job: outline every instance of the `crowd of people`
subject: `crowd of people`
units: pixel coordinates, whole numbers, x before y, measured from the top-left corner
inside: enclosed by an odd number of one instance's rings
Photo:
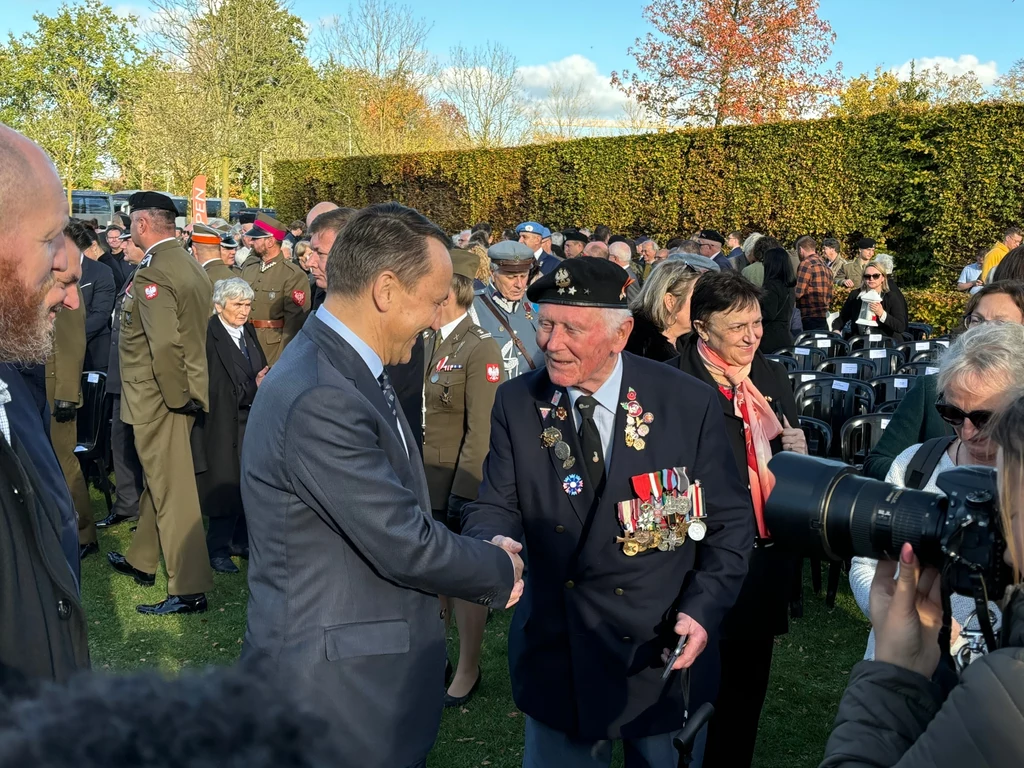
[[[265,213],[233,226],[218,220],[181,225],[169,197],[149,190],[131,196],[128,214],[103,230],[69,218],[59,179],[44,152],[19,134],[0,127],[0,222],[12,233],[0,255],[0,766],[129,764],[191,765],[198,745],[214,741],[207,711],[225,736],[207,757],[231,743],[250,765],[425,766],[444,708],[464,705],[484,685],[479,657],[488,611],[515,608],[507,643],[513,698],[525,717],[524,767],[607,765],[618,740],[628,768],[677,765],[675,743],[689,717],[710,703],[716,714],[685,750],[698,766],[751,766],[776,640],[796,617],[801,560],[774,539],[764,510],[777,485],[770,461],[778,452],[809,452],[786,369],[767,356],[805,331],[875,332],[903,341],[910,322],[892,258],[863,237],[847,262],[837,240],[801,237],[789,251],[769,234],[705,230],[666,242],[615,235],[605,226],[555,231],[534,220],[498,233],[484,221],[451,237],[419,212],[393,202],[354,209],[323,201],[288,226]],[[1024,289],[1019,231],[1007,230],[998,265],[963,282],[972,291],[963,330],[935,376],[922,376],[898,409],[864,472],[908,487],[933,488],[937,473],[957,465],[1000,465],[1007,563],[1021,569],[1024,397],[1018,393]],[[1008,648],[975,659],[945,706],[930,680],[938,662],[937,579],[905,549],[898,578],[892,562],[856,561],[850,578],[875,631],[842,705],[825,764],[925,765],[927,755],[960,753],[957,733],[924,733],[931,720],[960,716],[994,687],[983,667],[1015,691],[1017,712],[992,726],[1002,754],[1024,757],[1019,734],[1023,603],[994,605]],[[90,676],[80,561],[100,551],[96,528],[135,524],[130,548],[104,554],[114,572],[151,587],[163,559],[168,595],[137,610],[153,617],[206,612],[215,573],[237,573],[237,558],[248,558],[249,595],[241,669],[180,681]],[[96,522],[75,447],[84,376],[105,382],[116,497],[108,516]],[[83,729],[121,696],[143,697],[160,687],[187,703],[154,726],[169,736],[142,748],[139,726],[104,739],[57,739],[56,706]],[[447,659],[444,637],[452,619],[460,632],[457,664]],[[830,311],[837,286],[852,290],[838,314]],[[252,697],[233,716],[225,697]],[[885,719],[896,705],[912,714]],[[892,738],[866,738],[867,726]]]

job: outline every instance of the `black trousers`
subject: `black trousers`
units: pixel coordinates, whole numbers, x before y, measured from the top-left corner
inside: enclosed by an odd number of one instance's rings
[[[119,515],[129,517],[138,517],[140,496],[143,488],[143,469],[136,450],[133,427],[121,421],[121,399],[119,395],[113,395],[111,438],[112,460],[116,486],[116,496],[112,511]]]
[[[224,516],[210,517],[207,531],[206,542],[210,558],[223,557],[229,557],[232,548],[239,549],[248,547],[247,526],[243,512],[233,516]]]
[[[823,317],[819,318],[812,318],[804,317],[802,320],[802,324],[805,331],[825,331],[829,330],[827,323],[827,318]]]
[[[723,639],[720,644],[721,662],[721,679],[714,715],[709,725],[707,742],[702,768],[749,768],[752,763],[759,721],[768,685],[775,637],[770,632],[756,635]]]

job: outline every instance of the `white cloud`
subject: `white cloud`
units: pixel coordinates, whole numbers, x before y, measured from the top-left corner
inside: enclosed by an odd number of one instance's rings
[[[141,20],[152,16],[153,14],[151,9],[147,7],[130,4],[119,4],[113,7],[113,12],[116,16],[124,18],[130,16],[134,16]]]
[[[547,98],[552,87],[557,83],[572,87],[582,83],[584,93],[590,102],[594,115],[601,118],[621,118],[623,106],[627,100],[626,96],[611,84],[610,77],[599,72],[596,63],[578,54],[573,54],[561,60],[545,64],[522,66],[518,69],[527,95],[541,103]]]
[[[952,76],[962,75],[972,70],[983,87],[991,87],[998,75],[997,63],[993,60],[988,62],[980,62],[977,56],[969,54],[962,54],[956,59],[944,56],[917,58],[913,63],[918,73],[938,67],[943,73]],[[900,80],[910,79],[911,60],[907,62],[892,70]]]

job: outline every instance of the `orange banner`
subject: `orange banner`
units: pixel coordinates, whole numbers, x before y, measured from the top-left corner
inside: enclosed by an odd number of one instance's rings
[[[191,217],[192,223],[207,223],[206,200],[206,193],[207,177],[203,175],[196,176],[192,183],[192,190],[191,201],[192,215]]]

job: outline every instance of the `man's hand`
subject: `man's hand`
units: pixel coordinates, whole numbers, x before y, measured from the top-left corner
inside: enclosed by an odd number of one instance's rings
[[[263,380],[269,371],[269,366],[265,366],[262,370],[257,373],[255,380],[257,387],[260,386]]]
[[[689,668],[705,648],[708,641],[708,635],[706,631],[696,620],[684,613],[679,613],[674,630],[677,635],[688,637],[687,643],[681,655],[672,668],[678,670]],[[674,649],[664,649],[662,657],[663,662],[667,662]]]
[[[177,408],[168,409],[175,413],[187,415],[194,415],[202,412],[202,407],[195,399],[191,399],[184,405]]]
[[[61,423],[66,423],[75,419],[77,412],[77,404],[72,402],[60,400],[55,400],[54,405],[54,410],[53,415],[56,422]]]
[[[522,550],[522,545],[509,537],[498,535],[489,542],[503,549],[507,552],[512,560],[514,568],[514,584],[506,609],[513,607],[520,599],[524,590],[525,584],[522,577],[524,569],[524,563],[519,554]]]
[[[787,417],[783,416],[783,421],[782,444],[783,450],[790,451],[805,455],[807,454],[807,447],[805,433],[799,428],[793,428],[789,423]]]
[[[847,279],[842,283],[844,287],[850,289],[854,288],[854,284],[852,280]]]
[[[899,573],[896,579],[897,562],[880,560],[870,590],[870,611],[876,639],[875,660],[891,663],[930,678],[940,660],[940,649],[937,641],[942,622],[941,577],[936,568],[923,568],[909,543],[904,543],[900,553]]]

